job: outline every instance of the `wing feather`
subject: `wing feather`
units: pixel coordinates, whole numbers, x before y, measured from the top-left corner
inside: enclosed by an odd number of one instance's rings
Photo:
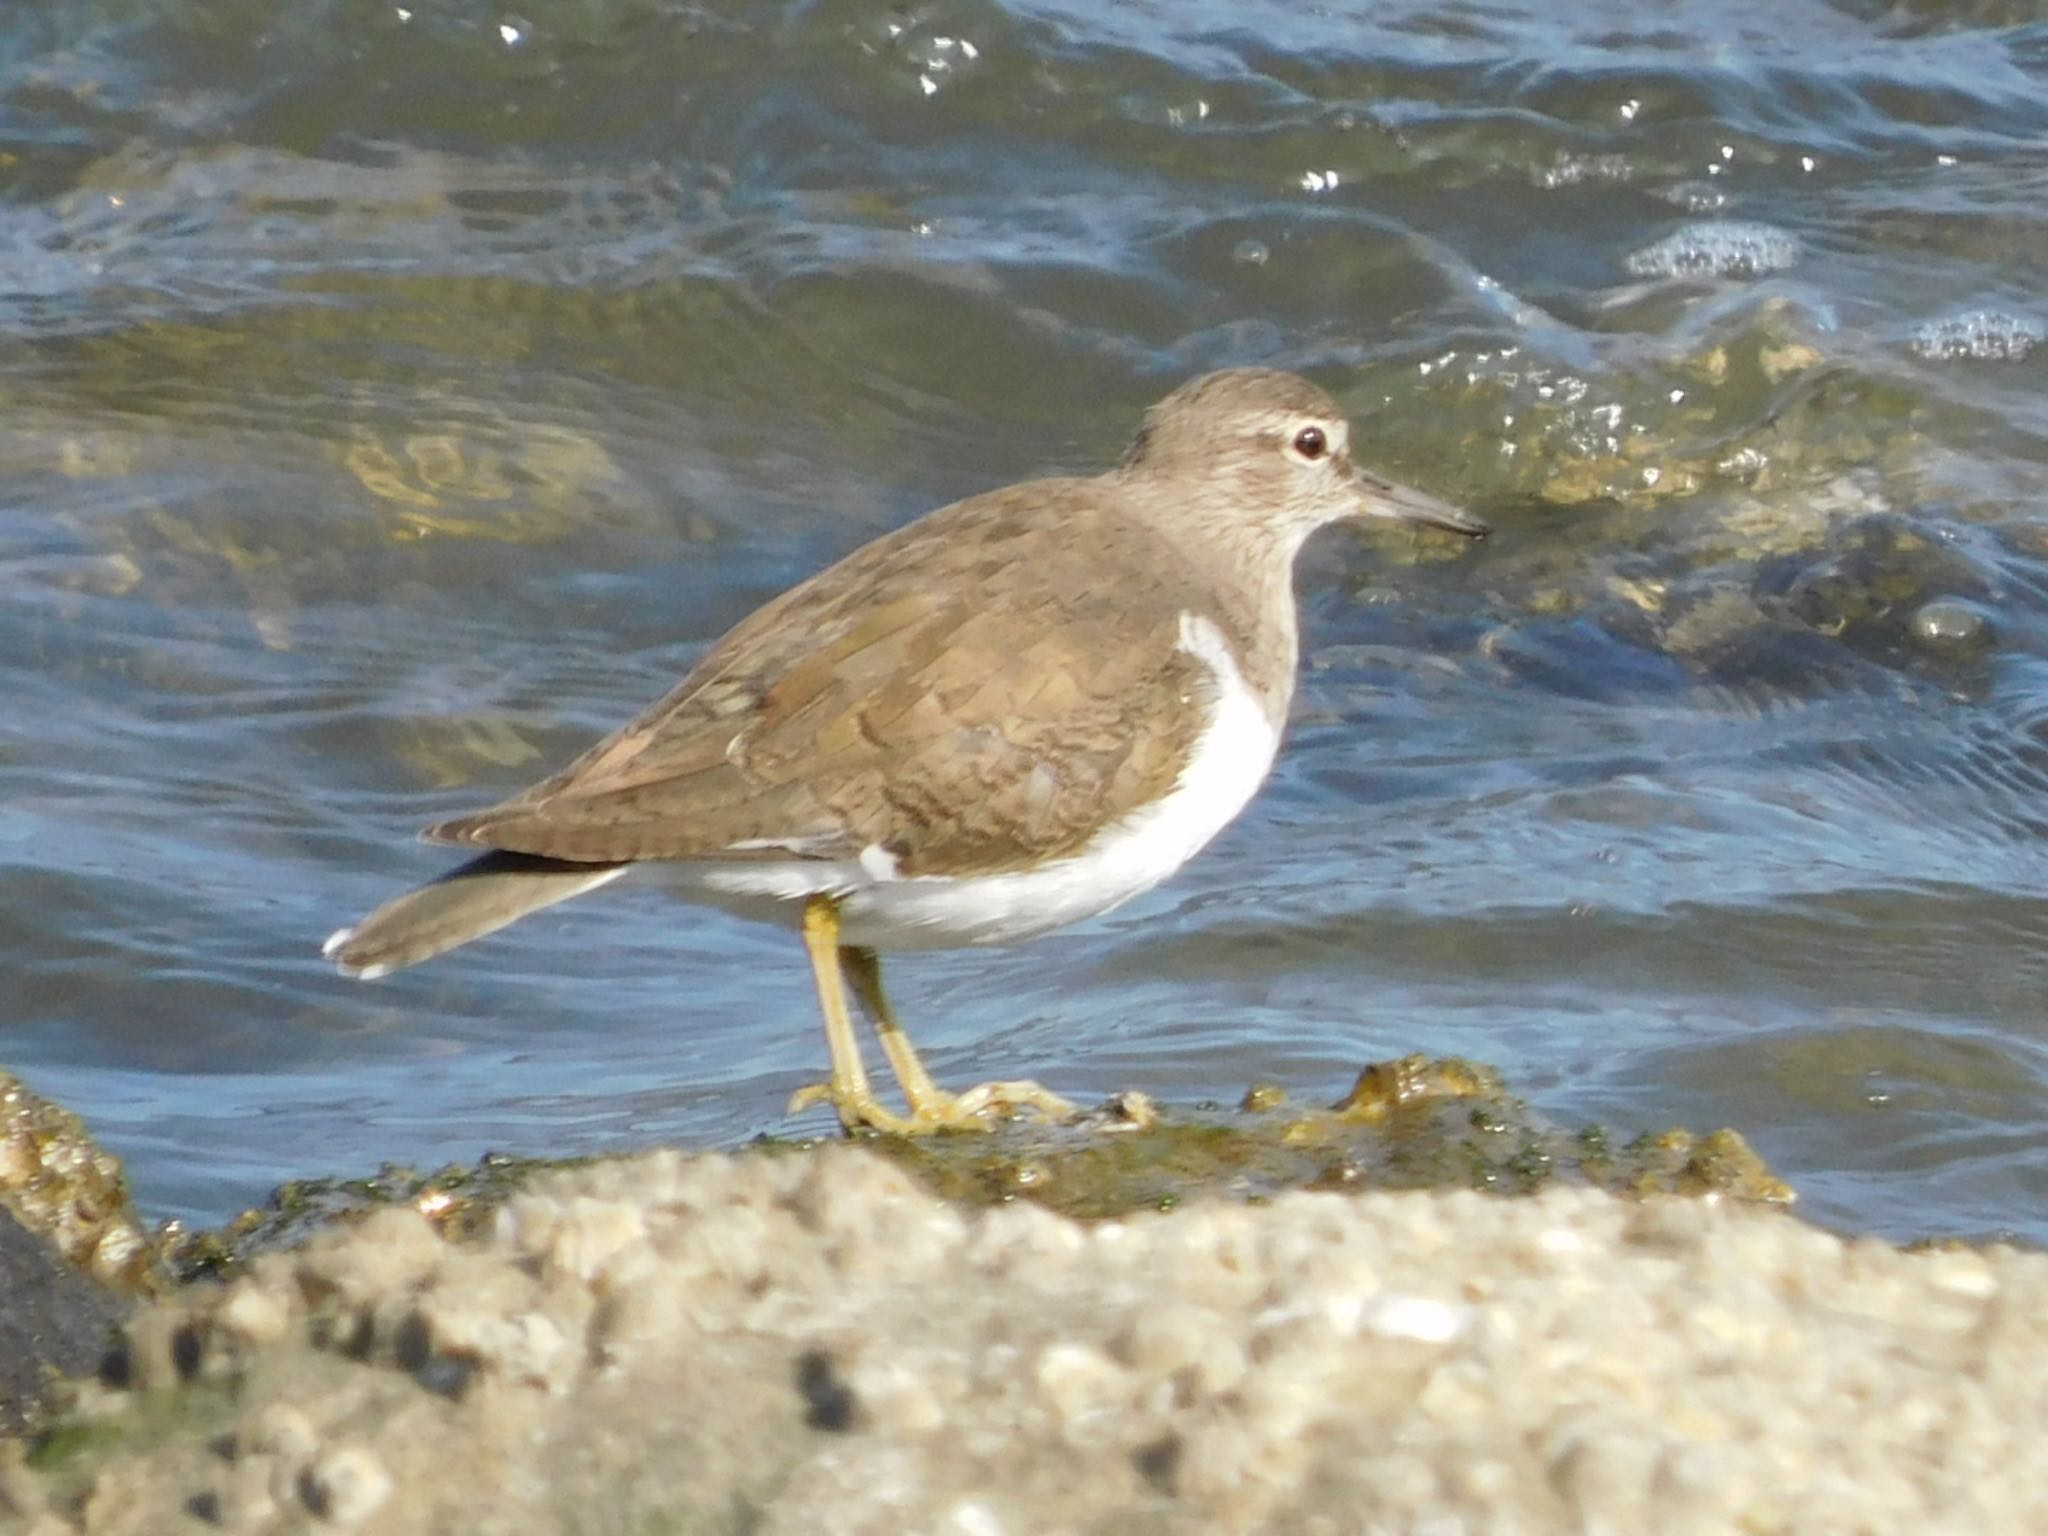
[[[1205,711],[1183,707],[1210,686],[1207,668],[1178,646],[1186,589],[1166,572],[1140,590],[1105,591],[1085,549],[1137,533],[1117,526],[1088,481],[1045,481],[957,504],[870,545],[768,605],[728,634],[670,694],[555,776],[499,806],[429,828],[429,838],[566,860],[848,858],[879,844],[906,874],[985,874],[1079,850],[1104,823],[1128,814],[1169,788],[1191,751]],[[1068,537],[1046,541],[1041,517],[1050,512],[1073,524]],[[975,548],[976,580],[961,580],[957,550]],[[1037,516],[1018,517],[1018,495],[1030,492]]]

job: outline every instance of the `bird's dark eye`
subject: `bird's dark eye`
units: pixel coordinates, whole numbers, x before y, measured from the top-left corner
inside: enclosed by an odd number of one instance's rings
[[[1296,453],[1307,460],[1316,460],[1322,458],[1328,450],[1327,435],[1322,428],[1315,426],[1303,427],[1295,436],[1292,445]]]

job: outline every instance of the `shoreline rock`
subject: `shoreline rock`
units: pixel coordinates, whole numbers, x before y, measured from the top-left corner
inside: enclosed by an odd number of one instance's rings
[[[28,1229],[0,1201],[0,1439],[36,1431],[64,1408],[70,1398],[66,1378],[92,1371],[102,1359],[127,1308],[122,1299],[67,1261],[41,1236]]]
[[[232,1284],[192,1286],[135,1317],[115,1384],[91,1391],[71,1435],[0,1463],[0,1512],[37,1536],[193,1531],[562,1532],[1131,1533],[1383,1531],[2021,1531],[2047,1517],[2048,1257],[1998,1248],[1910,1250],[1831,1236],[1765,1207],[1556,1187],[1512,1201],[1466,1192],[1305,1192],[1082,1223],[1024,1201],[964,1208],[862,1147],[825,1147],[803,1156],[655,1154],[539,1176],[469,1242],[449,1242],[416,1210],[391,1207],[293,1250],[256,1255]]]
[[[132,1300],[162,1278],[156,1266],[157,1243],[134,1217],[120,1161],[95,1144],[78,1117],[0,1070],[0,1438],[33,1433],[64,1411],[71,1398],[69,1378],[95,1368]]]

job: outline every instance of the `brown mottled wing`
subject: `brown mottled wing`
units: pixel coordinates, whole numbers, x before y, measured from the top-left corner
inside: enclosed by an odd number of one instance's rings
[[[429,838],[570,860],[848,858],[875,844],[894,854],[905,874],[986,874],[1078,850],[1098,830],[1163,793],[1176,779],[1214,694],[1208,667],[1179,649],[1182,591],[1165,576],[1103,591],[1099,556],[1120,543],[1139,561],[1160,553],[1102,504],[1094,481],[1043,481],[953,505],[869,546],[771,603],[730,632],[673,692],[558,775],[500,806],[429,829]]]

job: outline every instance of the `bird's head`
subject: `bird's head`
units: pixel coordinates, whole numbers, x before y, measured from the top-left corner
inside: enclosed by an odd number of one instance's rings
[[[1327,391],[1296,374],[1263,368],[1240,368],[1208,374],[1189,381],[1149,409],[1122,463],[1121,472],[1173,502],[1176,483],[1207,489],[1207,497],[1188,497],[1188,506],[1228,501],[1228,515],[1240,519],[1251,511],[1262,524],[1296,544],[1321,525],[1344,519],[1389,519],[1442,529],[1477,539],[1489,531],[1487,524],[1452,505],[1359,467],[1352,458],[1350,422]]]

